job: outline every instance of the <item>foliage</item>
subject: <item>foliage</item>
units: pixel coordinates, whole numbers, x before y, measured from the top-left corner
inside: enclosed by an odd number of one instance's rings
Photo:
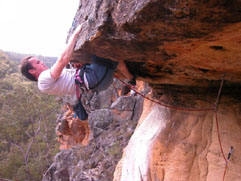
[[[25,54],[13,52],[6,51],[6,52],[3,53],[9,58],[9,59],[18,63],[19,63],[22,58],[29,56],[34,56],[43,61],[46,65],[50,67],[50,66],[54,64],[57,58],[55,57],[46,57],[39,55],[29,54]]]
[[[8,75],[12,73],[15,73],[17,70],[15,63],[6,59],[8,58],[0,55],[0,62],[1,60],[0,66],[1,64],[0,71],[0,79],[2,79],[6,77],[6,75]]]
[[[37,89],[36,83],[34,83],[27,81],[19,74],[18,65],[13,61],[8,60],[7,56],[0,52],[0,130],[0,180],[2,178],[19,181],[20,180],[34,181],[41,180],[42,175],[51,163],[53,156],[58,152],[58,146],[55,135],[56,116],[59,109],[59,104],[53,96],[47,96],[40,93]]]

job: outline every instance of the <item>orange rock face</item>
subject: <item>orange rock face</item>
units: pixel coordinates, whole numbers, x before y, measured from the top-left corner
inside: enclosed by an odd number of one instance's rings
[[[200,1],[191,0],[185,1],[174,1],[170,0],[160,1],[143,0],[135,1],[92,1],[92,3],[82,2],[74,20],[76,24],[81,23],[86,24],[82,32],[76,47],[76,56],[75,61],[82,61],[85,54],[93,54],[118,61],[125,60],[132,74],[150,84],[156,90],[160,84],[168,84],[195,87],[206,87],[211,81],[220,80],[225,72],[226,74],[227,86],[233,86],[241,83],[241,64],[239,60],[241,59],[240,45],[241,39],[241,4],[239,0],[227,1],[220,0]],[[96,10],[90,12],[91,8]]]
[[[88,144],[90,132],[88,121],[81,121],[77,118],[73,118],[74,112],[70,109],[71,108],[67,106],[65,109],[66,109],[62,122],[60,123],[62,127],[61,131],[57,129],[56,133],[58,136],[58,140],[60,143],[60,149],[68,149],[78,144],[80,144],[84,146]]]
[[[128,145],[125,149],[122,160],[119,163],[115,172],[115,181],[122,180],[142,180],[146,181],[155,180],[174,180],[182,181],[191,180],[222,180],[225,167],[225,162],[220,150],[214,111],[189,112],[166,108],[158,105],[146,100],[144,104],[144,110],[138,126],[131,138]],[[219,129],[223,150],[226,158],[232,145],[234,150],[229,160],[225,180],[233,180],[237,181],[241,179],[241,165],[239,164],[241,160],[241,144],[240,140],[241,136],[241,106],[240,102],[228,96],[224,96],[220,101],[217,114],[219,125]],[[204,108],[211,108],[215,99],[207,96],[207,100],[193,100],[195,107]],[[170,99],[164,98],[170,102]]]
[[[226,157],[232,145],[234,150],[228,165],[226,180],[241,180],[240,153],[241,99],[240,95],[241,89],[241,53],[240,49],[241,41],[241,4],[239,0],[228,1],[224,0],[211,0],[207,1],[183,0],[178,1],[166,0],[110,1],[97,1],[82,1],[75,17],[73,26],[70,31],[70,35],[77,25],[83,23],[85,26],[79,38],[74,57],[75,61],[81,61],[90,54],[112,59],[118,61],[124,60],[130,72],[137,77],[137,80],[141,80],[149,84],[152,89],[152,96],[158,101],[179,107],[198,108],[213,108],[221,79],[225,80],[224,88],[218,108],[218,118],[223,149]],[[134,133],[115,172],[115,180],[129,181],[150,180],[182,181],[191,180],[222,180],[225,163],[219,147],[216,125],[213,111],[192,112],[169,109],[150,102],[146,100],[143,110],[142,116]],[[128,113],[116,112],[119,117],[123,119]]]

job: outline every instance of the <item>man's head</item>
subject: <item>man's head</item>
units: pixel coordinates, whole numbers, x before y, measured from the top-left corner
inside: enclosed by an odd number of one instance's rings
[[[24,58],[21,60],[21,71],[24,76],[30,80],[35,81],[37,81],[39,76],[41,72],[48,69],[48,68],[43,62],[39,60],[35,57],[31,56]]]

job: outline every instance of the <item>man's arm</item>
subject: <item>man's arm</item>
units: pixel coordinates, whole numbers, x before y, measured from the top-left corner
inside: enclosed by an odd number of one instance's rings
[[[79,25],[74,32],[69,41],[65,49],[60,56],[56,62],[51,68],[51,74],[52,78],[57,79],[58,79],[62,72],[62,71],[67,64],[68,64],[71,59],[77,40],[78,36],[82,29],[82,25]]]

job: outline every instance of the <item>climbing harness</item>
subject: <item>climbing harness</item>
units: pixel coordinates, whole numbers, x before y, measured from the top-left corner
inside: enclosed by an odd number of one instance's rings
[[[92,99],[96,92],[88,89],[85,84],[84,81],[84,74],[86,65],[82,65],[82,66],[77,67],[75,74],[75,80],[76,92],[76,96],[78,100],[78,103],[72,108],[74,108],[75,116],[77,115],[80,120],[85,120],[88,118],[88,114],[93,111],[90,104],[90,100]]]
[[[225,75],[226,77],[226,73],[225,73],[222,79],[219,89],[215,104],[214,103],[214,108],[209,108],[195,109],[187,108],[177,107],[170,105],[164,104],[160,102],[150,98],[139,92],[132,86],[120,79],[118,75],[116,74],[115,73],[115,77],[126,86],[130,88],[132,90],[137,94],[141,96],[146,99],[150,100],[150,101],[162,106],[172,109],[180,110],[185,111],[214,111],[215,118],[217,130],[218,139],[220,148],[223,158],[225,162],[225,167],[223,175],[223,181],[224,181],[226,173],[228,162],[225,156],[223,151],[222,144],[220,136],[219,126],[218,122],[217,113],[218,104],[220,99],[221,91],[223,86]],[[227,157],[230,158],[230,157],[232,153],[233,149],[233,147],[231,147],[231,149],[228,155],[230,155],[230,156]]]
[[[84,94],[82,93],[86,92],[86,88],[83,80],[83,72],[81,68],[78,69],[76,69],[75,78],[76,94],[77,100],[78,98],[78,103],[73,107],[74,111],[75,112],[74,117],[77,117],[77,115],[80,120],[86,120],[88,117],[88,115],[85,108],[84,107],[82,103],[81,98]]]
[[[76,96],[79,100],[80,96],[80,87],[86,86],[84,85],[83,76],[83,72],[81,68],[77,68],[75,74],[75,80],[76,92]]]

